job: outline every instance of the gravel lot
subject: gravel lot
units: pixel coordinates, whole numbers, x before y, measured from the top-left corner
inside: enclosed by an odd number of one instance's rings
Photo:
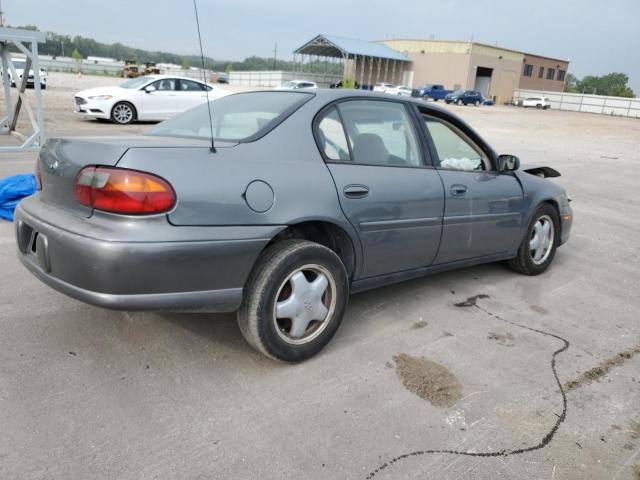
[[[125,313],[102,310],[74,301],[44,286],[18,264],[11,223],[0,222],[0,479],[6,479],[343,479],[535,479],[640,479],[640,265],[638,239],[640,232],[640,120],[564,112],[469,106],[454,108],[501,152],[519,155],[524,163],[544,163],[563,172],[557,181],[568,189],[576,217],[571,241],[560,249],[549,272],[536,278],[517,275],[498,263],[441,274],[352,296],[345,320],[336,337],[319,356],[301,365],[287,366],[266,359],[246,346],[232,315]],[[47,135],[139,133],[148,125],[121,127],[77,118],[71,111],[72,92],[88,87],[118,83],[117,78],[51,74],[45,97]],[[0,155],[0,177],[32,170],[34,154]],[[552,369],[552,361],[566,393],[566,408]]]

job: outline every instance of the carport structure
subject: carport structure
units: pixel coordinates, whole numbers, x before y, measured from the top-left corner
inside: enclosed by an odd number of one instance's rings
[[[294,51],[294,62],[300,57],[300,64],[304,65],[305,55],[309,58],[323,58],[336,59],[343,63],[343,78],[354,78],[361,86],[384,82],[395,84],[408,84],[411,80],[406,78],[410,73],[405,70],[411,61],[407,56],[383,44],[326,35],[318,35]]]
[[[0,120],[1,133],[14,134],[24,142],[18,146],[0,146],[0,152],[17,151],[38,148],[43,144],[45,140],[42,96],[40,80],[40,69],[38,55],[38,43],[46,42],[45,35],[41,32],[22,29],[0,28],[0,57],[2,64],[2,75],[5,110],[4,115]],[[16,132],[17,122],[23,107],[27,113],[33,132],[27,137]],[[21,81],[12,60],[10,47],[13,47],[25,55],[25,64]],[[35,95],[35,115],[25,96],[25,91],[29,74],[32,69]],[[14,106],[12,99],[9,72],[11,73],[11,79],[17,88],[17,98]]]

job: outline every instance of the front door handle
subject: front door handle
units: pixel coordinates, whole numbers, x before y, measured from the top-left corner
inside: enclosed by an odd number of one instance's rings
[[[460,196],[465,195],[468,189],[467,186],[459,184],[455,184],[450,187],[450,191],[451,195],[456,196]]]
[[[355,199],[359,199],[368,196],[369,192],[369,187],[362,185],[347,185],[343,190],[345,197]]]

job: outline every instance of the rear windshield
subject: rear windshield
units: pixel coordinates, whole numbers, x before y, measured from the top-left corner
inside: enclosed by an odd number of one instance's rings
[[[253,92],[230,95],[211,101],[211,113],[213,128],[213,135],[215,140],[237,142],[250,141],[268,132],[312,97],[313,94],[308,93],[281,91],[269,91],[267,92]],[[206,103],[161,123],[146,132],[147,135],[209,139],[211,135],[208,110]]]

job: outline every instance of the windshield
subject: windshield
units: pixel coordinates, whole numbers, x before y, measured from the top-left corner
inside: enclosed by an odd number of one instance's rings
[[[463,90],[459,89],[461,90],[456,90],[451,94],[454,95],[461,95],[465,93],[465,90]]]
[[[154,79],[153,78],[153,77],[146,76],[142,76],[142,77],[135,78],[127,81],[121,84],[120,83],[120,88],[131,89],[133,89],[141,87],[148,82]]]
[[[287,81],[289,82],[284,82],[281,86],[283,87],[292,88],[296,86],[297,86],[298,82],[292,81]]]
[[[248,141],[273,129],[281,121],[296,110],[314,95],[308,93],[281,91],[271,91],[267,92],[252,92],[229,95],[210,102],[214,140],[239,142]],[[211,133],[207,103],[159,124],[146,132],[147,135],[210,139]]]

